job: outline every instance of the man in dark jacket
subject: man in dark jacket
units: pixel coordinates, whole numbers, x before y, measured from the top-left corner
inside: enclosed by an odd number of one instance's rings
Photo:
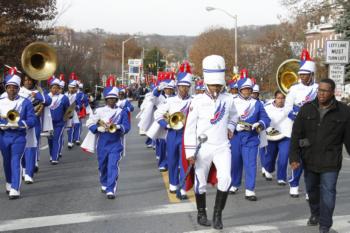
[[[347,151],[350,152],[350,108],[341,102],[337,101],[334,96],[335,84],[333,80],[329,79],[323,79],[319,84],[317,99],[304,105],[301,109],[294,122],[291,140],[291,145],[289,157],[291,168],[294,169],[300,166],[299,162],[301,158],[305,168],[305,179],[307,192],[309,196],[309,204],[311,212],[311,216],[306,225],[314,226],[319,224],[320,233],[324,233],[328,232],[332,225],[332,218],[335,205],[336,195],[336,186],[338,175],[342,165],[342,152],[343,144],[345,144]]]

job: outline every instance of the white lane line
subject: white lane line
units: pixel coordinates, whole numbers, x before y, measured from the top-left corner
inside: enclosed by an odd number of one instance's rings
[[[307,219],[302,219],[298,220],[286,221],[276,222],[272,222],[267,224],[257,225],[247,225],[232,227],[228,227],[219,232],[242,233],[256,233],[269,231],[267,232],[272,233],[280,233],[280,230],[287,229],[291,228],[297,231],[296,227],[306,227]],[[333,217],[333,224],[332,229],[339,233],[348,233],[350,228],[350,215],[345,215],[343,216],[337,216]],[[203,230],[184,232],[187,233],[216,233],[219,231],[212,229]]]
[[[48,145],[43,145],[45,146],[40,147],[40,150],[44,150],[48,148]]]
[[[178,204],[172,204],[157,206],[150,208],[127,212],[119,211],[91,212],[71,214],[60,215],[39,217],[8,220],[0,221],[0,232],[5,231],[9,231],[26,229],[43,227],[64,225],[106,220],[107,219],[119,219],[150,216],[159,215],[179,213],[193,212],[197,210],[194,203],[180,203]]]

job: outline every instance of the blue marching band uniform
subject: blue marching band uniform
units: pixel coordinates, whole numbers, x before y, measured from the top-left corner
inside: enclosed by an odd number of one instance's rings
[[[35,86],[31,88],[21,86],[21,79],[16,73],[11,71],[5,78],[5,86],[6,92],[0,97],[0,147],[3,158],[6,181],[6,189],[11,200],[20,197],[20,187],[22,175],[26,183],[33,183],[35,165],[38,158],[41,133],[48,130],[52,132],[48,136],[50,159],[52,165],[58,164],[63,146],[64,129],[68,127],[68,147],[76,143],[80,144],[82,121],[79,117],[79,111],[85,107],[89,116],[86,125],[89,129],[82,146],[85,151],[96,152],[100,177],[101,191],[106,194],[108,199],[114,199],[116,195],[120,173],[119,164],[122,158],[125,145],[124,138],[131,128],[130,115],[134,108],[129,100],[125,96],[125,90],[109,85],[104,89],[103,94],[106,101],[106,106],[98,108],[93,114],[87,96],[81,91],[74,90],[63,95],[64,81],[53,77],[49,82],[49,92],[40,90]],[[296,170],[292,171],[291,177],[287,179],[287,168],[290,138],[293,121],[302,105],[316,98],[318,84],[314,83],[315,65],[313,61],[302,59],[299,73],[301,77],[307,75],[311,78],[306,82],[302,80],[291,87],[286,97],[284,106],[276,106],[274,100],[265,104],[252,93],[259,93],[258,87],[247,74],[234,82],[230,83],[230,87],[233,91],[224,94],[231,98],[238,117],[238,121],[233,131],[233,136],[230,140],[230,168],[231,174],[228,192],[234,195],[240,188],[244,169],[245,187],[245,198],[250,201],[256,201],[257,197],[255,192],[257,165],[257,160],[259,153],[263,172],[267,180],[271,180],[276,169],[276,180],[279,185],[286,185],[289,181],[290,189],[289,193],[291,197],[299,197],[299,180],[302,173],[302,166]],[[147,130],[146,135],[156,144],[156,155],[158,159],[158,169],[162,172],[169,172],[169,192],[174,193],[180,189],[180,199],[187,199],[185,188],[179,186],[185,178],[185,172],[182,165],[183,139],[186,126],[174,128],[170,125],[169,116],[175,113],[181,113],[186,117],[191,105],[192,97],[189,92],[193,78],[191,74],[186,72],[178,72],[176,80],[168,79],[162,79],[158,81],[158,85],[148,94],[149,104],[148,118],[153,122]],[[199,82],[194,89],[198,91],[194,97],[202,95],[209,88],[203,82]],[[83,87],[75,80],[70,80],[68,86],[76,89]],[[40,103],[43,107],[42,112],[36,114],[33,107],[34,103]],[[64,116],[73,104],[72,118],[65,120]],[[281,137],[276,140],[269,135],[276,130]],[[185,95],[181,91],[184,85],[187,89]],[[51,128],[43,123],[49,119]],[[11,114],[20,115],[13,121]]]
[[[98,168],[100,176],[101,190],[102,192],[106,193],[108,199],[114,199],[116,194],[118,178],[120,174],[119,163],[123,156],[124,145],[123,144],[123,137],[130,129],[130,124],[127,111],[125,109],[121,108],[114,104],[114,106],[107,105],[96,109],[95,113],[91,116],[87,122],[87,126],[92,133],[96,135],[96,148],[98,163]],[[115,87],[106,87],[104,90],[104,97],[108,102],[108,99],[118,99],[118,89]],[[114,125],[116,129],[115,132],[109,130],[109,125]]]

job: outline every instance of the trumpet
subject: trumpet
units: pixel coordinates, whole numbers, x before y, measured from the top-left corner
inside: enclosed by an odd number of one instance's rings
[[[117,124],[108,124],[105,122],[101,120],[100,120],[97,122],[98,126],[102,126],[103,127],[110,133],[115,133],[118,129],[116,125]]]
[[[185,113],[178,111],[180,112],[176,112],[170,115],[171,114],[167,113],[164,116],[165,120],[167,121],[171,128],[175,130],[179,130],[183,128],[185,124],[186,118],[184,114]]]
[[[244,126],[244,130],[248,131],[252,131],[252,124],[242,121],[240,121],[236,123]],[[263,126],[261,125],[260,125],[254,130],[258,133],[259,133],[263,130]]]

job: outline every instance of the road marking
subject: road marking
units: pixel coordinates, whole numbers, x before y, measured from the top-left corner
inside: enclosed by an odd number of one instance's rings
[[[159,215],[181,213],[195,212],[196,208],[194,204],[187,202],[188,203],[171,204],[142,209],[134,211],[126,212],[122,210],[116,211],[92,212],[70,214],[40,217],[9,220],[0,221],[0,231],[10,231],[26,229],[44,227],[65,225],[83,223],[97,221],[104,221],[108,219],[126,219]]]
[[[269,231],[267,232],[272,233],[281,233],[280,229],[281,230],[290,228],[295,230],[296,233],[298,231],[297,227],[306,227],[307,219],[302,219],[298,220],[286,221],[276,222],[272,222],[267,224],[257,225],[247,225],[232,227],[228,227],[224,228],[224,230],[219,232],[242,233],[256,233]],[[333,223],[332,229],[339,233],[348,233],[350,228],[350,220],[349,222],[350,215],[346,215],[342,216],[337,216],[333,217],[334,222]],[[218,231],[214,229],[209,229],[207,230],[203,230],[184,232],[187,233],[217,233]]]
[[[176,196],[176,194],[174,194],[170,193],[169,188],[169,179],[168,172],[161,172],[163,180],[165,187],[166,190],[168,195],[169,201],[171,203],[180,203],[181,201]],[[187,194],[188,197],[191,202],[195,202],[195,196],[193,191],[192,189],[188,191]]]
[[[44,150],[48,148],[50,146],[46,145],[43,145],[45,146],[40,147],[40,150]]]

